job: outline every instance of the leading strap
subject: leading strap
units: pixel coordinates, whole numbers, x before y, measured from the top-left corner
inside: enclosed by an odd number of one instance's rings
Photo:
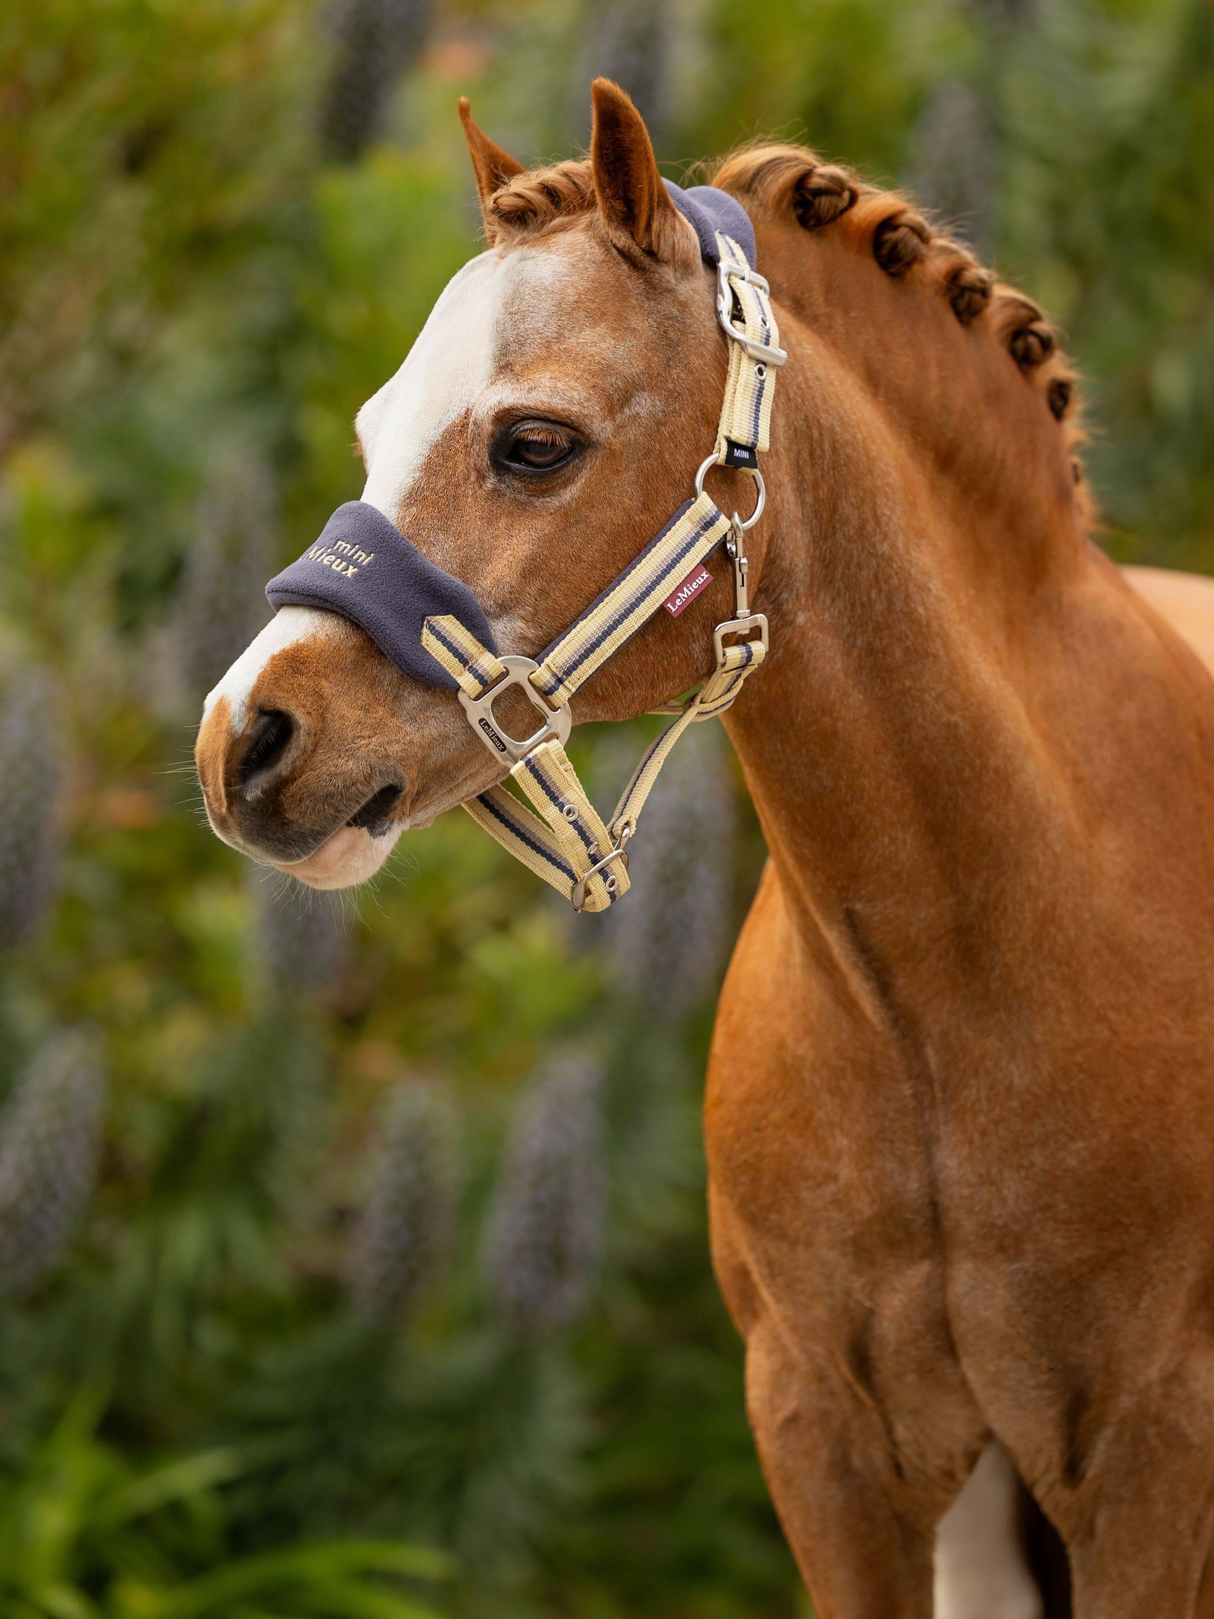
[[[675,744],[689,725],[724,714],[768,651],[767,620],[749,607],[745,532],[759,518],[765,495],[757,456],[768,449],[775,369],[785,362],[766,282],[752,268],[735,238],[717,230],[717,315],[730,340],[728,373],[715,450],[698,470],[695,497],[684,504],[646,548],[536,660],[495,653],[450,612],[425,618],[421,645],[455,681],[470,724],[496,757],[510,759],[510,774],[526,801],[499,784],[463,805],[476,822],[533,872],[569,897],[575,909],[600,913],[629,889],[627,849],[648,795]],[[573,723],[568,705],[576,692],[660,607],[717,546],[724,542],[734,566],[735,616],[714,630],[715,669],[689,699],[660,710],[677,716],[647,749],[607,822],[595,810],[564,750]],[[750,518],[726,517],[703,490],[704,475],[713,464],[752,473],[759,499]],[[521,740],[507,736],[493,717],[493,705],[511,685],[519,687],[544,722],[534,735]]]

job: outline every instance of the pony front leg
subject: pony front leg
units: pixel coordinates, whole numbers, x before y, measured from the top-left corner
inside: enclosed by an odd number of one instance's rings
[[[769,865],[734,956],[718,1012],[705,1105],[712,1254],[721,1291],[747,1346],[748,1413],[773,1498],[821,1619],[914,1619],[932,1614],[932,1557],[936,1526],[967,1477],[990,1434],[957,1365],[945,1308],[944,1273],[932,1209],[930,1161],[915,1096],[901,1078],[888,1034],[840,1000],[834,983],[804,969],[805,954],[773,870]]]
[[[878,1413],[841,1377],[822,1369],[814,1372],[785,1348],[778,1332],[767,1322],[750,1332],[746,1356],[748,1413],[763,1470],[786,1535],[808,1589],[817,1619],[933,1619],[932,1518],[902,1472]]]
[[[1071,1490],[1060,1490],[1050,1505],[1066,1541],[1071,1568],[1074,1619],[1192,1619],[1195,1614],[1209,1615],[1212,1609],[1210,1581],[1201,1582],[1214,1528],[1214,1391],[1203,1386],[1212,1370],[1205,1354],[1165,1380],[1094,1439],[1081,1481]]]

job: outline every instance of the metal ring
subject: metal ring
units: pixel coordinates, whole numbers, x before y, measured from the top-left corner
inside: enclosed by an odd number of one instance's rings
[[[742,521],[736,511],[732,514],[732,518],[742,532],[748,531],[758,522],[765,508],[766,497],[765,484],[761,471],[754,469],[751,473],[757,484],[757,498],[755,507],[748,519]]]
[[[707,470],[718,461],[715,451],[707,457],[699,467],[695,476],[694,487],[697,498],[703,494],[703,486]]]
[[[755,525],[764,511],[766,498],[765,483],[760,469],[737,468],[728,470],[746,471],[756,482],[758,493],[755,507],[748,519],[743,522],[735,511],[733,515],[743,533]],[[694,486],[697,498],[703,494],[703,487],[707,470],[718,462],[715,453],[708,456],[700,466],[696,474]]]

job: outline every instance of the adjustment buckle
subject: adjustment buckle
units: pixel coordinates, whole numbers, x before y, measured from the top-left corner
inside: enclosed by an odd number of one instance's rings
[[[725,651],[724,640],[727,635],[739,635],[746,639],[752,639],[751,631],[758,631],[756,638],[765,655],[769,646],[768,620],[764,613],[746,613],[718,625],[713,632],[714,646],[718,669],[725,663]]]
[[[729,338],[740,345],[750,359],[779,368],[787,362],[788,352],[777,346],[768,346],[754,342],[737,329],[732,320],[733,296],[730,279],[737,279],[755,287],[766,295],[770,292],[766,279],[743,263],[722,259],[717,266],[716,309],[719,323]]]
[[[756,287],[765,294],[770,294],[770,285],[763,276],[743,261],[736,261],[723,258],[718,261],[718,282],[732,278],[741,280]]]
[[[461,689],[456,692],[471,727],[495,757],[508,759],[513,764],[525,758],[534,748],[551,739],[558,740],[563,745],[568,739],[573,724],[569,707],[551,707],[528,678],[539,666],[535,660],[519,655],[503,655],[499,659],[507,673],[478,698],[472,698]],[[543,717],[545,724],[527,739],[515,739],[503,730],[493,714],[493,704],[511,685],[520,687],[532,705]]]
[[[571,889],[570,898],[574,911],[579,913],[584,909],[588,895],[588,886],[592,877],[617,860],[621,860],[625,873],[629,868],[629,858],[624,846],[632,834],[630,828],[625,827],[621,832],[615,846],[607,855],[590,867]],[[614,895],[618,886],[618,880],[614,874],[604,879],[605,886],[610,894]]]

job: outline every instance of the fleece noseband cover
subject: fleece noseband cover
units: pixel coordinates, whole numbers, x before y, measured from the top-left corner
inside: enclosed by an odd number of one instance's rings
[[[468,586],[424,557],[378,509],[360,500],[343,504],[330,517],[319,539],[266,586],[266,596],[274,608],[292,605],[332,610],[360,625],[388,658],[410,677],[426,685],[456,690],[457,682],[421,645],[422,628],[427,617],[451,613],[491,650],[497,649],[482,606]]]
[[[378,509],[360,500],[342,504],[329,519],[319,539],[266,586],[266,596],[275,609],[290,605],[331,610],[359,624],[387,657],[412,679],[433,687],[457,690],[457,681],[423,648],[421,637],[426,618],[451,614],[493,653],[497,650],[485,613],[470,588],[423,556]],[[686,191],[666,180],[671,199],[696,232],[704,262],[714,267],[719,261],[716,231],[729,235],[755,263],[754,229],[742,206],[722,190],[701,186]]]

